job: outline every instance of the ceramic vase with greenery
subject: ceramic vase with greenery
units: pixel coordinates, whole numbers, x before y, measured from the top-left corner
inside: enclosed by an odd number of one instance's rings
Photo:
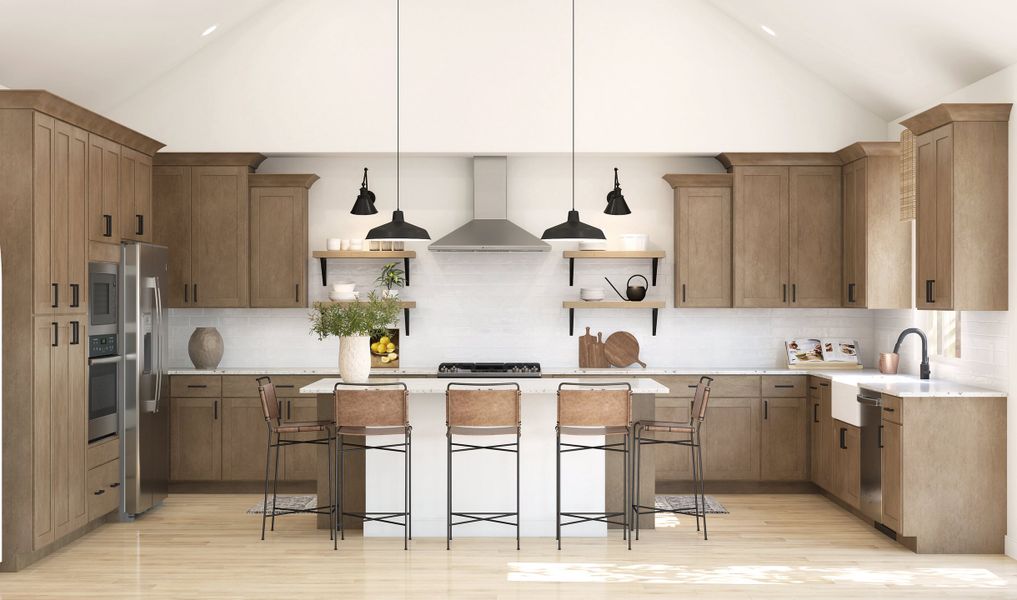
[[[394,298],[398,296],[399,289],[405,285],[405,274],[403,270],[399,268],[395,262],[391,262],[384,265],[381,273],[376,281],[380,286],[384,287],[383,298]]]
[[[401,306],[394,298],[379,298],[373,291],[365,302],[318,303],[311,315],[312,331],[321,340],[332,336],[340,338],[339,361],[340,375],[344,381],[352,383],[366,383],[369,377],[371,364],[370,347],[370,335],[381,334],[396,321]]]

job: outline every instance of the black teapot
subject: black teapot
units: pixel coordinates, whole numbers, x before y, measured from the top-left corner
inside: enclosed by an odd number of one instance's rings
[[[624,297],[610,281],[606,276],[605,279],[620,297],[629,301],[641,301],[646,297],[648,281],[642,274],[637,274],[630,277],[626,284],[626,293]],[[632,285],[632,280],[638,277],[642,279],[644,283],[643,285]]]

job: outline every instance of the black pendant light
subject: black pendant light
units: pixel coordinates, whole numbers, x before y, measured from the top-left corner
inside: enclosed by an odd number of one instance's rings
[[[547,229],[543,234],[541,239],[548,240],[575,240],[606,239],[604,232],[596,227],[584,223],[580,220],[579,213],[575,208],[575,0],[572,0],[572,68],[571,72],[572,80],[572,146],[571,150],[572,170],[572,184],[571,188],[572,206],[565,222]]]
[[[397,48],[397,73],[396,90],[397,94],[396,129],[396,191],[397,207],[390,222],[372,229],[366,235],[367,240],[404,241],[430,239],[428,231],[405,221],[403,212],[400,208],[400,108],[400,86],[399,69],[400,47],[399,43],[400,35],[400,1],[396,0]]]
[[[353,208],[350,212],[354,215],[367,215],[376,214],[378,211],[375,206],[376,195],[368,189],[368,168],[365,167],[363,181],[357,198]]]
[[[629,215],[631,211],[628,206],[622,193],[618,178],[618,168],[614,168],[614,189],[607,194],[607,206],[604,211],[605,214],[612,215]]]

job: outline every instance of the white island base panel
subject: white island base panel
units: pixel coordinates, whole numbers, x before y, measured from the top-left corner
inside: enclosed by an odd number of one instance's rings
[[[413,394],[408,413],[412,424],[412,530],[414,537],[445,537],[447,524],[447,439],[445,433],[445,396],[438,394]],[[555,533],[555,445],[556,399],[554,395],[526,394],[521,399],[520,482],[520,534],[525,537],[553,537]],[[454,509],[458,512],[515,512],[516,455],[490,450],[473,450],[453,454]],[[603,512],[605,502],[605,452],[592,450],[564,454],[562,458],[562,511]],[[368,451],[365,461],[365,498],[368,511],[402,511],[403,455],[389,452]],[[458,525],[453,531],[453,537],[515,537],[515,527],[487,522]],[[608,528],[602,523],[591,522],[563,527],[562,536],[605,537]],[[365,522],[364,536],[403,536],[401,527],[375,522]],[[515,442],[515,436],[457,436],[454,440],[468,444],[487,445]],[[563,440],[586,445],[601,445],[604,437],[563,437]],[[370,439],[372,445],[400,442],[401,435]],[[514,517],[501,519],[514,523]]]

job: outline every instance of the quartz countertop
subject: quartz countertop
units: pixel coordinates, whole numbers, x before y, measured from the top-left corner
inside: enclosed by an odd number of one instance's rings
[[[858,387],[875,392],[900,397],[1005,397],[1007,393],[973,386],[950,381],[933,379],[923,380],[913,377],[906,378],[871,382],[860,382]]]
[[[167,370],[167,375],[301,375],[339,375],[339,369],[323,367],[319,368],[285,367],[265,367],[263,368],[225,368],[207,369],[185,368],[172,368]],[[371,375],[385,376],[390,375],[394,376],[407,375],[435,375],[435,369],[415,368],[377,368],[371,370]]]
[[[517,378],[498,378],[498,382],[513,382],[518,383],[523,394],[555,394],[558,390],[558,385],[564,381],[574,381],[582,383],[581,379],[518,378]],[[428,378],[409,378],[401,380],[407,387],[410,394],[444,394],[451,379],[443,378]],[[665,394],[669,391],[667,387],[650,378],[624,378],[617,381],[629,383],[632,387],[633,394]],[[306,394],[331,394],[336,383],[341,382],[340,378],[325,378],[301,388],[299,393]],[[486,381],[474,379],[469,382],[481,385]],[[491,383],[496,380],[486,380]]]

